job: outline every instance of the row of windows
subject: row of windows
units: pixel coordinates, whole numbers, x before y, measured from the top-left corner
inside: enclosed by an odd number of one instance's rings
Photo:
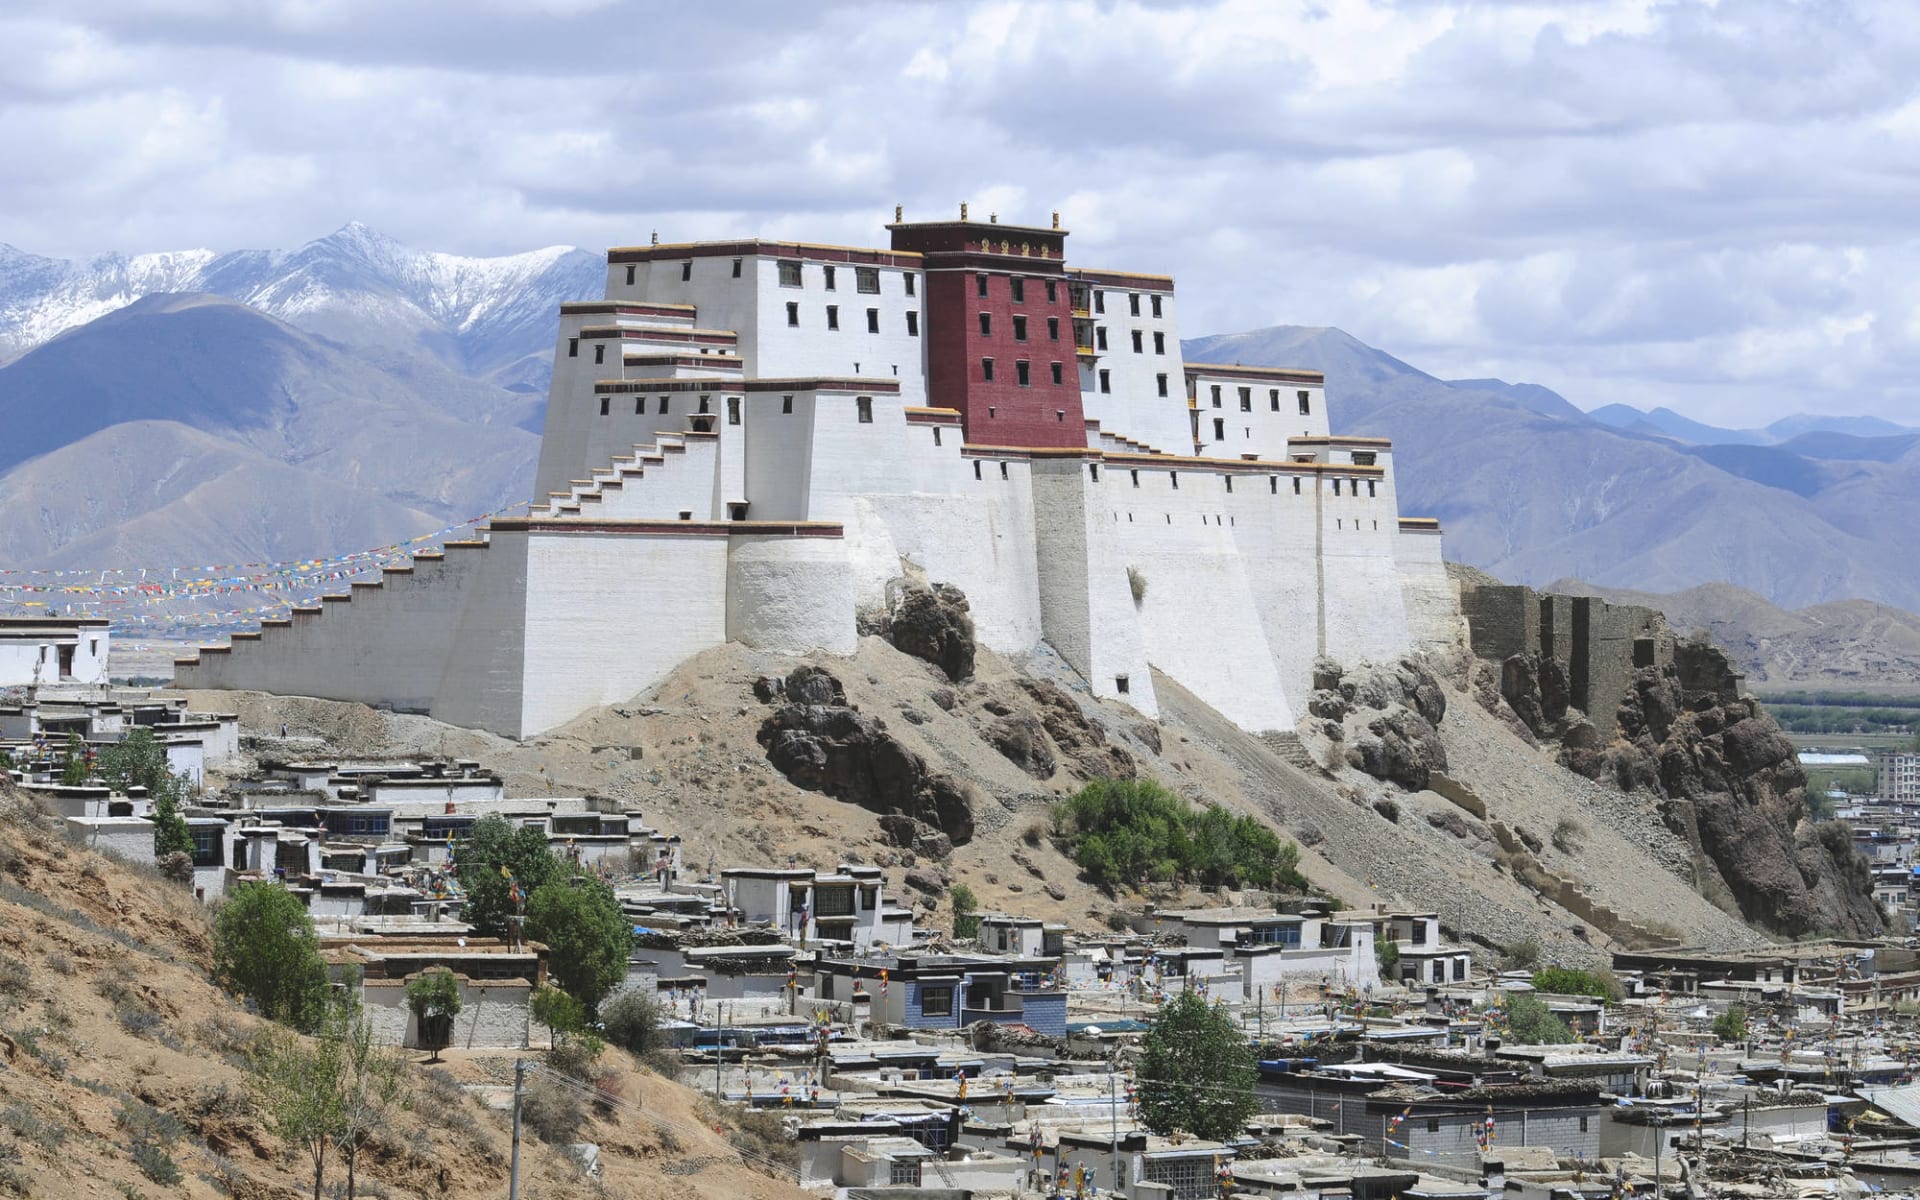
[[[1102,394],[1111,394],[1111,373],[1109,369],[1103,368],[1097,371],[1097,391]],[[1162,397],[1169,397],[1169,376],[1165,373],[1160,373],[1156,376],[1157,396]]]
[[[1027,278],[1018,275],[1009,277],[1009,291],[1012,302],[1025,304]],[[990,274],[979,272],[976,276],[976,294],[981,299],[988,298]],[[1057,302],[1057,294],[1058,281],[1051,279],[1041,280],[1044,286],[1045,297],[1048,304]]]
[[[1242,386],[1237,388],[1240,412],[1252,412],[1252,387]],[[1296,392],[1298,415],[1311,415],[1311,392],[1304,390]],[[1211,407],[1219,408],[1223,406],[1223,385],[1213,384],[1210,388]],[[1280,411],[1280,389],[1269,389],[1270,410],[1274,412]]]
[[[854,267],[855,289],[860,294],[881,294],[880,270],[874,267]],[[803,263],[783,260],[779,265],[779,284],[784,287],[804,287]],[[837,290],[838,271],[835,265],[822,263],[821,267],[824,290]],[[916,295],[917,277],[913,272],[902,272],[904,294],[911,296]],[[733,265],[733,275],[737,278],[741,273],[741,260],[735,259]],[[682,280],[690,279],[690,262],[683,265]]]
[[[1030,386],[1031,380],[1030,362],[1026,360],[1015,360],[1016,382],[1019,386]],[[984,382],[992,382],[995,378],[995,360],[990,357],[981,358],[982,378]],[[1063,364],[1059,362],[1049,363],[1051,382],[1055,385],[1061,385],[1064,380]]]
[[[1028,341],[1028,318],[1022,315],[1011,317],[1014,341]],[[992,314],[985,311],[978,313],[978,324],[980,335],[984,337],[992,337]],[[1060,323],[1058,317],[1047,317],[1048,340],[1060,341]]]
[[[910,310],[904,313],[906,336],[919,337],[919,312]],[[839,305],[825,305],[826,328],[831,331],[840,330]],[[880,309],[869,307],[866,311],[867,333],[880,334]],[[786,307],[787,323],[788,327],[799,327],[801,323],[800,316],[800,306],[798,302],[787,302]]]
[[[1151,294],[1148,298],[1150,302],[1150,315],[1154,318],[1161,318],[1163,314],[1163,297],[1159,294]],[[1092,311],[1097,314],[1105,314],[1106,292],[1097,289],[1092,292],[1093,307]],[[1130,315],[1137,317],[1142,315],[1141,308],[1141,294],[1137,292],[1128,292]]]
[[[872,397],[856,397],[856,405],[860,423],[872,423]],[[741,425],[741,398],[730,396],[727,400],[728,425]],[[711,396],[702,394],[698,396],[695,414],[707,414],[711,412]],[[670,410],[670,396],[659,396],[657,415],[668,415]],[[793,414],[794,395],[783,395],[781,413]],[[634,401],[634,415],[645,415],[646,398],[642,396],[637,396]],[[610,416],[611,397],[603,396],[600,400],[599,412],[601,416]]]

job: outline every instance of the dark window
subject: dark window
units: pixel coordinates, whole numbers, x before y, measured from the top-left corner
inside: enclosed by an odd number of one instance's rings
[[[600,415],[605,416],[609,415],[610,407],[610,398],[602,396],[600,400]]]
[[[595,364],[604,364],[604,359],[605,345],[603,343],[595,345]]]
[[[879,294],[880,290],[879,274],[877,268],[863,267],[856,267],[856,291],[863,294]]]
[[[981,273],[976,275],[976,286],[977,296],[984,298],[988,296],[988,274]]]
[[[784,395],[782,401],[782,414],[791,414],[793,411],[793,405],[794,397],[791,395]]]
[[[916,277],[912,272],[903,273],[904,289],[906,296],[914,296],[916,293]]]
[[[1169,393],[1168,390],[1168,376],[1164,373],[1156,375],[1157,383],[1157,389],[1159,397],[1167,397]]]
[[[670,406],[670,397],[666,396],[660,396],[658,403],[658,415],[668,415]]]
[[[1297,475],[1292,481],[1294,494],[1298,495],[1302,493],[1301,480]]]
[[[1004,480],[1009,479],[1009,470],[1007,462],[1001,461],[999,464],[1000,477]]]
[[[1144,352],[1143,345],[1143,331],[1135,329],[1131,333],[1132,351],[1137,354]]]
[[[1045,292],[1047,301],[1050,303],[1056,302],[1057,296],[1056,281],[1048,279],[1045,283]]]
[[[1213,423],[1214,437],[1216,441],[1224,441],[1224,420],[1221,418],[1214,418]]]
[[[1097,326],[1095,329],[1095,344],[1097,349],[1101,351],[1106,351],[1108,347],[1107,336],[1107,331],[1105,326]]]
[[[796,327],[800,324],[799,313],[799,304],[796,302],[788,302],[786,306],[787,312],[787,325]]]
[[[1015,341],[1027,341],[1027,318],[1023,316],[1014,316],[1013,321],[1013,328]]]
[[[1579,1132],[1584,1133],[1589,1132],[1589,1119],[1586,1115],[1579,1118]]]
[[[1273,477],[1269,476],[1270,488],[1270,494],[1277,494],[1277,490],[1278,477]]]
[[[1095,290],[1093,294],[1094,304],[1094,312],[1103,314],[1105,310],[1104,305],[1105,294],[1103,290]]]
[[[1297,393],[1298,405],[1298,411],[1300,415],[1310,415],[1310,392],[1302,390]]]
[[[907,334],[910,336],[918,336],[918,315],[917,311],[908,311],[905,315]]]
[[[710,413],[710,396],[706,395],[702,395],[698,397],[697,413],[702,414]]]
[[[1438,1133],[1440,1128],[1440,1123],[1438,1118],[1429,1118],[1427,1122],[1427,1130],[1431,1133]]]
[[[1115,686],[1117,694],[1128,694],[1130,690],[1130,678],[1126,675],[1119,675],[1115,677]]]
[[[979,481],[982,477],[982,468],[979,460],[975,460],[973,464],[975,478]]]
[[[728,413],[728,424],[738,426],[741,422],[741,399],[731,397],[727,399]]]
[[[828,290],[836,290],[836,267],[829,265],[823,266],[824,287]]]
[[[1098,374],[1099,393],[1106,394],[1111,392],[1110,381],[1110,372],[1106,369],[1101,369]]]
[[[942,443],[942,430],[938,425],[932,428],[934,444],[939,447]]]
[[[632,264],[628,264],[626,268],[626,275],[625,280],[626,284],[630,286],[635,283],[635,278],[636,266]]]
[[[1153,333],[1154,348],[1154,352],[1159,355],[1165,355],[1165,333],[1157,331]]]
[[[802,267],[800,263],[783,261],[779,263],[779,284],[783,286],[798,287],[802,286]]]
[[[577,357],[579,338],[570,338],[568,344],[568,357]]]
[[[1336,497],[1342,494],[1341,480],[1337,478],[1333,480],[1333,493]]]
[[[1210,385],[1210,394],[1211,406],[1217,408],[1222,407],[1222,390],[1221,385]]]
[[[991,382],[994,378],[994,360],[991,358],[983,358],[981,361],[983,381]]]
[[[918,1159],[894,1159],[889,1161],[889,1186],[919,1187],[922,1181],[921,1165]],[[951,1007],[950,988],[947,1012],[937,1015],[949,1015]],[[927,1011],[926,1015],[935,1015]]]
[[[1270,405],[1271,411],[1277,412],[1280,410],[1279,389],[1270,389]]]
[[[1135,469],[1130,469],[1130,474],[1132,486],[1136,488],[1140,486],[1139,470]]]
[[[1048,338],[1055,341],[1059,340],[1059,334],[1060,326],[1058,317],[1048,317]]]
[[[1231,476],[1224,476],[1225,490],[1230,494],[1233,490],[1233,480]]]
[[[1011,298],[1014,303],[1024,303],[1024,277],[1015,276],[1010,279],[1010,286]]]
[[[740,278],[742,274],[742,260],[738,258],[732,260],[732,278]]]
[[[1177,491],[1179,487],[1177,471],[1170,471],[1169,475],[1172,488]]]
[[[691,276],[692,262],[690,260],[682,262],[681,281],[689,281]]]
[[[1369,498],[1373,498],[1377,495],[1375,490],[1376,486],[1375,481],[1370,480],[1367,482],[1368,494]]]
[[[827,328],[830,330],[839,330],[838,306],[830,305],[826,307]]]
[[[1151,314],[1154,318],[1158,318],[1162,317],[1162,297],[1157,294],[1151,297]]]
[[[856,397],[856,404],[859,423],[872,423],[873,419],[872,402],[872,397]]]
[[[985,337],[991,335],[991,314],[986,312],[980,312],[978,316],[979,328],[981,336]]]
[[[1016,381],[1018,385],[1024,387],[1030,385],[1030,363],[1026,360],[1016,360]]]
[[[867,317],[868,333],[880,333],[880,316],[878,308],[870,308],[866,310],[867,312]]]
[[[1089,464],[1090,475],[1091,481],[1098,482],[1099,476],[1099,468],[1098,464]]]
[[[636,397],[634,405],[634,415],[644,415],[645,409],[645,397]]]
[[[1252,412],[1251,395],[1251,387],[1239,387],[1238,394],[1241,412]]]
[[[1129,293],[1130,316],[1131,315],[1136,317],[1140,315],[1140,297],[1139,293]]]

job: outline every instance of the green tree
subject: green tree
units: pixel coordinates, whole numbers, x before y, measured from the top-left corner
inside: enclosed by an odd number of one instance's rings
[[[977,937],[979,929],[978,904],[976,896],[968,886],[962,883],[954,885],[950,891],[953,914],[953,931],[955,939],[967,939]]]
[[[1535,971],[1531,978],[1532,986],[1539,992],[1561,995],[1579,995],[1592,997],[1604,1001],[1618,1000],[1622,992],[1617,982],[1609,975],[1550,965]]]
[[[529,1002],[529,1011],[532,1018],[549,1029],[551,1041],[557,1044],[568,1036],[580,1033],[586,1026],[586,1013],[583,1005],[567,992],[556,987],[542,987],[534,992]]]
[[[278,883],[248,882],[239,884],[217,909],[214,916],[214,974],[223,985],[253,1001],[263,1015],[305,1032],[319,1028],[327,1013],[329,990],[327,969],[319,953],[313,922],[299,899]]]
[[[1723,1043],[1742,1042],[1747,1037],[1748,1019],[1747,1008],[1737,1004],[1730,1007],[1728,1011],[1716,1017],[1712,1023],[1712,1031]]]
[[[1096,780],[1057,807],[1052,821],[1057,835],[1066,842],[1078,866],[1091,882],[1109,887],[1149,880],[1183,880],[1207,885],[1306,888],[1307,882],[1298,872],[1299,846],[1282,840],[1259,820],[1215,806],[1198,808],[1151,780]]]
[[[549,946],[549,972],[558,985],[580,1002],[590,1020],[601,1002],[625,977],[633,941],[632,927],[611,888],[603,881],[583,873],[545,883],[533,892],[527,903],[526,936]]]
[[[1163,1004],[1145,1040],[1137,1074],[1140,1118],[1152,1132],[1163,1136],[1177,1129],[1207,1140],[1222,1140],[1238,1135],[1257,1108],[1254,1055],[1236,1022],[1225,1010],[1211,1005],[1193,990],[1185,990]]]
[[[661,1009],[656,1000],[636,990],[623,990],[603,1002],[600,1008],[601,1028],[607,1040],[642,1061],[651,1065],[661,1061],[660,1056],[667,1048],[667,1041],[660,1028]]]
[[[438,1062],[440,1052],[444,1047],[444,1038],[427,1035],[430,1029],[438,1030],[443,1020],[449,1029],[452,1021],[461,1012],[463,1005],[459,980],[450,969],[430,968],[415,975],[408,981],[406,989],[407,1002],[423,1041],[429,1041],[430,1060]]]
[[[334,1143],[347,1171],[346,1199],[355,1199],[358,1154],[375,1131],[385,1125],[397,1109],[411,1108],[404,1055],[396,1048],[375,1041],[370,1021],[362,1013],[339,1008],[327,1035],[339,1039],[340,1069],[338,1075],[339,1104]]]
[[[70,733],[67,738],[62,757],[61,784],[65,786],[79,786],[87,784],[92,774],[88,748],[82,738],[76,733]]]
[[[284,1141],[303,1147],[313,1167],[313,1198],[321,1200],[329,1152],[346,1128],[342,1092],[346,1053],[340,1037],[301,1038],[283,1030],[266,1034],[255,1047],[249,1079],[251,1088],[270,1129]]]
[[[1390,981],[1397,978],[1397,967],[1400,957],[1398,946],[1395,942],[1383,937],[1377,937],[1373,945],[1381,979]]]
[[[96,771],[100,780],[113,789],[124,792],[133,787],[144,788],[153,805],[156,859],[172,853],[192,854],[194,848],[189,827],[179,811],[181,804],[191,797],[193,788],[189,774],[171,772],[165,746],[147,728],[139,728],[99,753]]]
[[[1573,1035],[1566,1022],[1554,1014],[1545,1002],[1532,995],[1514,994],[1508,998],[1505,1008],[1507,1032],[1511,1043],[1521,1045],[1542,1045],[1565,1044],[1573,1041]]]
[[[476,822],[468,839],[457,846],[458,877],[464,897],[463,917],[481,936],[502,937],[507,933],[507,918],[517,912],[509,892],[516,882],[526,903],[540,887],[563,874],[562,863],[551,854],[545,832],[537,827],[517,827],[500,817],[488,816]],[[500,872],[503,867],[513,876],[511,881]]]

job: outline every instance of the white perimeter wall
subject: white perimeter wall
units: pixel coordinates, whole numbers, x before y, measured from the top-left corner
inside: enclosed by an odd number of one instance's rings
[[[474,982],[461,979],[462,1010],[454,1019],[450,1046],[460,1048],[520,1049],[529,1046],[529,1001],[532,989],[525,981]],[[386,1044],[418,1047],[419,1041],[417,1026],[407,1002],[403,982],[381,980],[364,983],[361,998],[376,1040]]]
[[[817,650],[849,655],[857,649],[852,578],[842,538],[748,535],[729,538],[726,590],[726,638],[754,648],[795,655]]]

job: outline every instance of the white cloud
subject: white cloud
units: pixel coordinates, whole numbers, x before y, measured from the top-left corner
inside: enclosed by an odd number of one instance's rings
[[[915,215],[952,213],[961,199],[1012,222],[1061,213],[1081,262],[1178,274],[1185,332],[1198,335],[1283,321],[1337,325],[1441,374],[1522,376],[1561,389],[1578,402],[1689,405],[1701,417],[1750,423],[1805,408],[1907,417],[1920,345],[1920,244],[1909,213],[1920,168],[1920,11],[1894,0],[1842,5],[1776,0],[1067,0],[1043,2],[658,5],[612,0],[92,0],[17,0],[0,20],[0,239],[43,253],[293,245],[356,218],[409,242],[463,253],[498,253],[564,241],[588,246],[750,233],[873,242],[896,202]]]

